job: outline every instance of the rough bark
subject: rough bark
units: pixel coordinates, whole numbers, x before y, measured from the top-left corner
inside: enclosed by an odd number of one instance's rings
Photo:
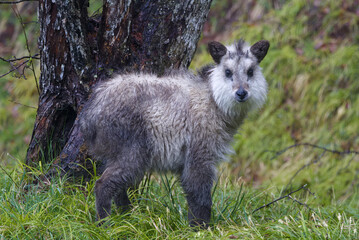
[[[39,16],[40,28],[39,47],[41,56],[40,63],[41,67],[40,86],[41,94],[40,94],[38,110],[32,137],[27,154],[27,165],[42,159],[47,161],[63,147],[67,141],[69,132],[76,117],[76,113],[86,97],[88,93],[86,82],[91,80],[89,77],[88,71],[91,67],[93,60],[90,47],[88,43],[86,27],[87,15],[86,8],[87,0],[69,1],[58,1],[53,4],[51,0],[39,1]]]
[[[27,164],[31,165],[39,160],[50,161],[57,156],[56,164],[62,168],[64,172],[71,173],[79,171],[82,167],[89,168],[84,162],[87,155],[81,134],[77,126],[76,117],[91,91],[91,87],[97,82],[109,77],[112,73],[124,69],[151,71],[160,75],[167,69],[172,68],[188,67],[195,51],[202,27],[209,10],[211,0],[179,1],[157,0],[153,1],[137,0],[105,0],[101,17],[90,19],[87,15],[88,0],[39,0],[39,12],[40,32],[39,45],[41,56],[41,70],[40,85],[41,91],[37,116],[26,159]]]

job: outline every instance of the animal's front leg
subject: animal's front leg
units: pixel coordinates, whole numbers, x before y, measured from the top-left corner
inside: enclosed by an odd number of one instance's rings
[[[185,168],[182,175],[182,185],[187,197],[188,205],[188,216],[189,222],[192,227],[196,226],[200,226],[202,228],[207,228],[210,220],[211,214],[212,199],[211,198],[211,189],[213,184],[213,180],[215,176],[214,166],[213,166],[207,162],[201,161],[191,161]]]

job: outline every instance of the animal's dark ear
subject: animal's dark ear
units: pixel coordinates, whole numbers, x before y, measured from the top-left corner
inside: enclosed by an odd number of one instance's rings
[[[257,58],[259,64],[261,62],[266,55],[269,48],[270,44],[267,40],[262,40],[258,42],[251,46],[250,50],[253,55]]]
[[[222,44],[218,42],[214,41],[208,44],[208,48],[209,52],[213,59],[217,64],[219,64],[221,59],[227,52],[227,48]]]

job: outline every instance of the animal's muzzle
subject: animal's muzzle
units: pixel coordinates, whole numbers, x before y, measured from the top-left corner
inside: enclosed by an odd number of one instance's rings
[[[249,94],[248,96],[248,91],[247,91],[242,87],[240,87],[236,92],[235,97],[238,102],[245,102],[248,98]]]

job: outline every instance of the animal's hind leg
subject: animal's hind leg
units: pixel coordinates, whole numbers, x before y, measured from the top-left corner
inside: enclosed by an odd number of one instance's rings
[[[142,179],[142,177],[138,176],[139,181],[135,183],[131,183],[133,184],[129,186],[129,188],[124,189],[120,189],[117,193],[114,199],[116,205],[121,213],[128,211],[131,207],[131,203],[128,197],[127,191],[134,192],[136,192],[138,189],[139,183]]]
[[[127,190],[128,189],[120,189],[120,191],[118,191],[114,199],[116,205],[120,211],[122,213],[127,211],[130,210],[131,204],[131,203],[128,197]]]
[[[141,155],[138,151],[138,149],[134,148],[128,150],[124,156],[128,156],[128,159],[117,158],[117,161],[110,163],[108,168],[104,172],[101,177],[96,183],[95,189],[96,199],[96,207],[98,220],[107,217],[111,212],[111,207],[112,199],[114,199],[117,206],[121,208],[121,210],[127,210],[130,206],[130,202],[127,193],[127,189],[131,186],[133,186],[142,179],[145,171],[145,166],[141,160]]]
[[[98,220],[102,219],[108,216],[111,212],[111,207],[112,199],[114,195],[116,192],[118,186],[117,182],[113,182],[114,178],[115,178],[114,169],[111,169],[107,168],[102,175],[96,182],[95,187],[96,202],[96,206],[97,216]]]
[[[111,212],[111,203],[114,198],[117,205],[123,208],[127,208],[130,206],[130,202],[128,198],[126,191],[129,185],[130,187],[138,178],[140,172],[139,169],[135,169],[130,167],[120,166],[111,166],[105,170],[100,179],[96,181],[95,189],[96,201],[96,205],[97,215],[98,219],[102,219],[108,216]]]

